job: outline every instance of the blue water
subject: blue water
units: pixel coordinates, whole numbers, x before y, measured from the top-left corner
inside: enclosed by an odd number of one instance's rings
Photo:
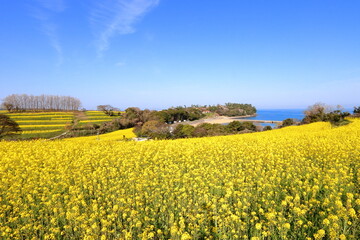
[[[282,121],[288,118],[290,118],[295,119],[299,121],[303,119],[304,117],[303,109],[269,109],[265,110],[257,110],[257,116],[255,117],[246,118],[246,119],[261,120],[278,121]]]
[[[269,109],[265,110],[257,110],[257,115],[256,117],[244,118],[246,119],[259,120],[278,121],[282,121],[288,118],[291,118],[297,121],[301,121],[304,117],[304,110],[302,109]],[[260,123],[258,124],[264,127],[267,126],[271,126],[272,128],[276,128],[278,124],[272,123]]]
[[[279,127],[277,126],[279,125],[272,123],[259,123],[262,127],[269,126],[271,126],[273,128]]]
[[[268,109],[264,110],[257,110],[257,115],[256,117],[244,118],[247,119],[259,120],[278,121],[282,121],[288,118],[289,118],[293,119],[297,121],[301,121],[304,117],[304,113],[303,113],[305,109]],[[261,126],[270,126],[273,128],[277,127],[277,124],[271,123],[260,123]],[[346,108],[342,111],[352,112],[352,109],[348,108]]]

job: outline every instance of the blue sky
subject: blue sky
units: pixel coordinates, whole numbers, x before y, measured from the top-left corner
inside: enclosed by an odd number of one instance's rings
[[[284,0],[211,0],[205,1],[183,0],[22,0],[3,0],[0,6],[0,99],[14,93],[63,95],[78,97],[85,108],[92,109],[101,104],[110,104],[122,109],[132,106],[154,109],[168,108],[172,106],[198,104],[213,104],[229,102],[250,103],[260,109],[283,108],[304,108],[317,102],[333,105],[339,104],[349,108],[360,105],[360,1],[354,0],[296,0],[292,1]]]

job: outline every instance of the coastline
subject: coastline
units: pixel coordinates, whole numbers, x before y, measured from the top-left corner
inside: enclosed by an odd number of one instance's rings
[[[230,117],[224,116],[220,116],[208,118],[201,119],[199,120],[189,121],[171,124],[174,126],[178,125],[179,124],[184,124],[191,125],[195,127],[203,123],[218,124],[224,124],[229,123],[233,121],[247,122],[262,123],[270,123],[281,124],[282,121],[261,120],[246,119],[244,118],[254,117],[257,115],[255,114],[251,115],[239,116]]]

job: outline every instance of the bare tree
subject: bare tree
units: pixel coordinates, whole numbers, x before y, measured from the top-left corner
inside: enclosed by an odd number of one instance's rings
[[[73,97],[67,96],[44,95],[36,96],[24,94],[18,95],[20,94],[13,94],[6,97],[3,101],[2,106],[6,108],[9,112],[24,111],[73,111],[77,110],[81,107],[81,103],[79,99]]]
[[[5,109],[9,112],[11,112],[14,107],[14,105],[10,103],[3,103],[3,107],[5,107]]]
[[[304,113],[306,116],[310,116],[319,114],[321,115],[327,113],[331,111],[331,106],[329,106],[323,103],[316,103],[306,108],[308,109],[304,111]]]
[[[324,104],[325,103],[316,103],[316,104],[309,106],[307,110],[305,112],[304,110],[305,117],[300,121],[304,124],[321,121],[328,121],[334,124],[339,124],[344,121],[344,118],[350,114],[347,112],[342,112],[343,108],[341,105],[337,105],[336,107]]]
[[[114,113],[114,111],[119,111],[119,109],[114,107],[110,105],[98,105],[97,108],[98,111],[102,111],[107,115],[112,116],[116,115]]]

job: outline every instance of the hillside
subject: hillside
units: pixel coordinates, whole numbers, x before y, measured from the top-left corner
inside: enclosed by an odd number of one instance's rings
[[[0,142],[0,230],[2,237],[10,239],[18,238],[121,239],[263,239],[269,236],[274,239],[359,239],[360,225],[359,219],[360,209],[359,183],[360,177],[360,119],[352,119],[350,125],[334,128],[328,123],[323,122],[258,133],[217,137],[141,142],[94,141],[50,141]]]
[[[32,139],[42,138],[46,139],[57,136],[67,131],[67,127],[75,126],[82,127],[88,125],[95,124],[99,124],[110,121],[114,118],[104,114],[103,112],[99,111],[87,111],[83,112],[77,111],[65,112],[61,111],[55,112],[20,112],[10,113],[4,110],[0,110],[0,114],[4,114],[9,116],[13,120],[17,122],[22,130],[21,135],[10,136],[5,139],[19,139],[23,140]]]
[[[97,135],[91,136],[78,137],[72,138],[67,138],[63,140],[65,141],[76,141],[80,142],[85,141],[118,141],[122,140],[135,138],[136,136],[133,132],[133,128],[128,128],[130,129],[125,129],[119,130],[112,132],[104,134]]]

